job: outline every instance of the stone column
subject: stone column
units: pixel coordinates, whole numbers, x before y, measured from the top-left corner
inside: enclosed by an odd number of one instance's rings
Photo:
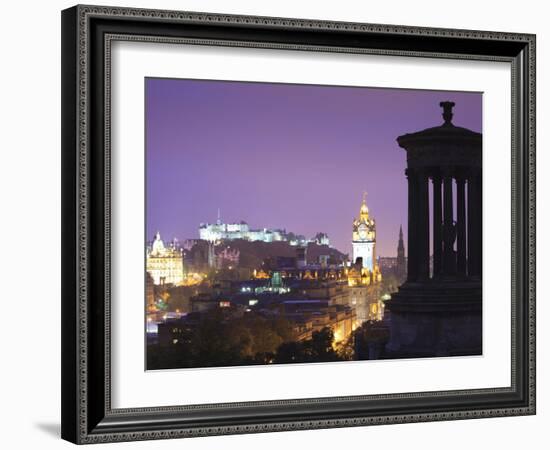
[[[483,268],[482,263],[482,250],[483,252],[482,243],[482,213],[483,209],[482,202],[482,191],[483,193],[482,184],[482,178],[481,169],[479,169],[478,177],[477,182],[477,194],[478,200],[477,202],[478,206],[477,223],[476,221],[477,233],[478,249],[477,258],[478,276],[482,279],[482,272]]]
[[[433,221],[432,225],[433,229],[433,276],[436,277],[441,274],[442,266],[442,204],[441,188],[442,186],[441,177],[438,173],[433,175]]]
[[[415,171],[409,168],[405,170],[408,182],[408,249],[407,272],[407,281],[412,282],[416,282],[418,275],[417,254],[416,225],[416,217],[415,213],[417,205],[417,180]]]
[[[482,197],[481,174],[479,169],[475,169],[470,174],[468,180],[468,275],[477,278],[481,277],[481,250],[482,222]]]
[[[453,247],[454,243],[453,205],[452,178],[450,171],[446,171],[443,176],[444,206],[443,239],[444,243],[443,254],[443,273],[446,275],[454,275],[456,270],[456,261]]]
[[[466,274],[466,213],[465,190],[465,180],[463,176],[459,175],[456,179],[457,191],[457,231],[456,229],[457,237],[457,274],[465,276]]]
[[[418,263],[418,278],[420,282],[429,279],[429,194],[429,179],[426,170],[420,170],[417,177],[418,191],[417,225],[417,239],[419,248],[418,249],[417,259]]]

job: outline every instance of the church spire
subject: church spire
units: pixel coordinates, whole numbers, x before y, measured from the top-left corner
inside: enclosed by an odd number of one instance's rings
[[[405,252],[403,234],[402,225],[400,225],[398,245],[397,250],[397,254],[396,275],[399,280],[404,279],[406,272],[406,265]]]

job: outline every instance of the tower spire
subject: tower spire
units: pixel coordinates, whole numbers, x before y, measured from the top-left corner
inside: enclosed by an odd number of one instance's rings
[[[396,274],[397,278],[401,280],[405,277],[406,273],[406,267],[405,252],[403,234],[402,225],[400,225],[399,236],[397,251],[397,255]]]
[[[376,236],[375,223],[374,219],[369,217],[369,210],[366,201],[367,192],[364,191],[358,219],[354,219],[353,226],[352,242],[353,252],[353,262],[356,263],[360,258],[362,261],[362,268],[367,269],[372,272],[376,267],[376,254],[375,250],[376,240]]]
[[[362,205],[361,203],[360,213],[360,217],[361,219],[366,218],[364,219],[368,218],[368,216],[369,210],[366,201],[367,194],[366,190],[363,194]]]

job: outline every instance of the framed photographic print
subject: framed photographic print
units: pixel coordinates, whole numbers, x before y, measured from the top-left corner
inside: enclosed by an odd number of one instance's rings
[[[62,437],[76,443],[88,443],[535,414],[535,36],[521,34],[88,6],[76,6],[62,12],[62,158],[63,164]]]

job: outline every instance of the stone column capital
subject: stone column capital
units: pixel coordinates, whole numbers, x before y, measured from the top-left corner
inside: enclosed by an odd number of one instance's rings
[[[464,174],[468,181],[474,180],[475,179],[481,176],[481,168],[479,167],[469,167],[465,173],[466,174]]]
[[[442,176],[441,171],[437,168],[436,168],[431,171],[431,177],[434,182],[439,183],[442,181]]]
[[[464,185],[467,179],[465,175],[461,173],[458,173],[455,177],[458,186],[459,185]]]
[[[429,174],[429,169],[425,167],[421,167],[416,169],[416,174],[421,178],[428,178]]]
[[[406,168],[405,170],[405,174],[408,179],[410,179],[416,177],[418,170],[414,168]]]
[[[441,175],[443,179],[453,178],[455,172],[454,168],[450,167],[443,167],[441,170]]]

